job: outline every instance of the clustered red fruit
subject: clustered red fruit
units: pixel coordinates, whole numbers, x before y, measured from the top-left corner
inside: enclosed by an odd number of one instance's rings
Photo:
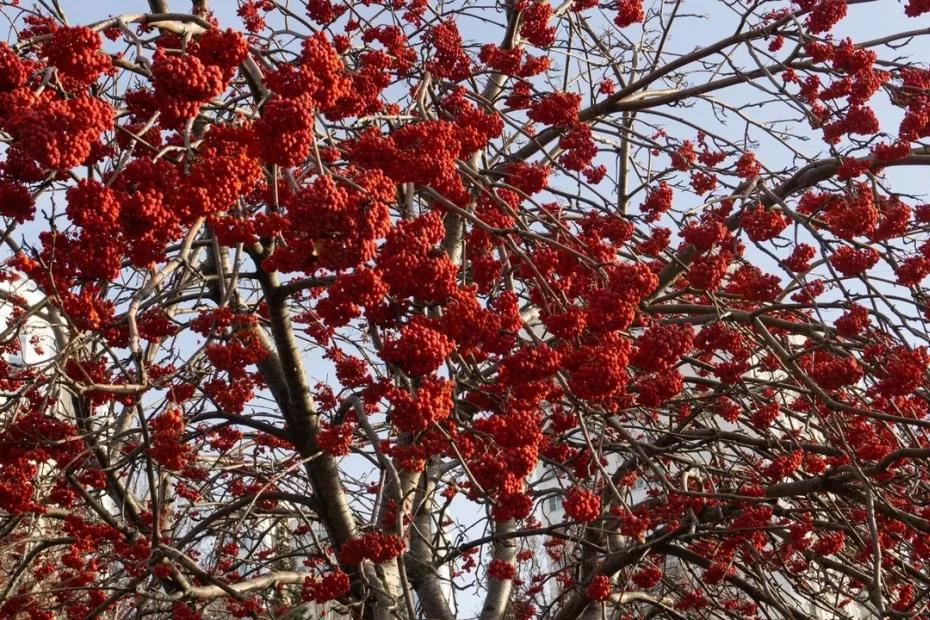
[[[915,17],[930,12],[930,0],[908,0],[908,3],[905,8],[906,15],[910,17]]]
[[[828,32],[846,15],[847,9],[847,0],[794,0],[803,8],[811,11],[807,18],[807,25],[810,32],[815,34],[819,33]]]
[[[918,286],[930,273],[930,258],[920,255],[906,257],[895,269],[895,273],[898,283],[904,286]]]
[[[645,370],[654,372],[663,371],[679,362],[684,354],[692,349],[694,341],[694,334],[693,329],[689,324],[682,325],[668,324],[648,328],[636,341],[636,350],[630,358],[631,363]]]
[[[340,183],[328,176],[319,177],[312,184],[301,188],[285,202],[287,209],[287,222],[294,224],[281,231],[288,243],[264,260],[265,268],[285,271],[311,271],[320,268],[336,271],[343,271],[370,261],[376,254],[376,240],[386,233],[390,226],[388,203],[394,197],[394,189],[387,178],[375,171],[350,176],[351,183]]]
[[[479,59],[497,72],[510,76],[526,78],[542,73],[549,67],[550,61],[546,56],[533,56],[525,53],[524,49],[519,47],[505,49],[495,44],[484,44],[479,53]]]
[[[392,296],[398,299],[409,297],[421,302],[434,303],[446,301],[454,295],[456,288],[456,268],[445,253],[438,251],[436,247],[442,239],[444,231],[440,218],[433,213],[397,225],[387,235],[377,257],[377,261],[383,280],[387,283]]]
[[[741,217],[741,225],[751,240],[758,242],[766,241],[777,237],[788,227],[788,219],[779,212],[773,209],[766,209],[760,205],[753,208],[745,210]]]
[[[149,424],[151,445],[149,453],[153,460],[168,469],[178,471],[188,465],[193,457],[193,451],[184,439],[185,424],[180,410],[172,408],[152,419]]]
[[[348,540],[339,548],[339,559],[342,564],[357,565],[364,559],[370,560],[376,564],[380,564],[394,559],[403,553],[405,546],[403,539],[396,535],[376,532],[369,532]]]
[[[643,0],[618,0],[617,5],[617,14],[614,19],[614,23],[619,27],[622,28],[641,22],[645,19],[645,13],[643,7]]]
[[[802,360],[801,366],[806,368],[812,379],[825,390],[836,390],[843,387],[856,384],[863,377],[863,370],[853,357],[835,355],[826,351],[818,351]]]
[[[783,479],[796,471],[800,466],[803,460],[804,454],[802,451],[795,451],[789,454],[776,457],[763,471],[764,475],[768,476],[776,480]]]
[[[0,484],[0,509],[12,514],[20,514],[32,511],[43,511],[42,506],[35,501],[34,479],[39,472],[39,465],[47,463],[65,466],[72,462],[84,448],[74,427],[44,414],[26,411],[21,413],[15,420],[0,432],[0,463],[4,470],[4,477]]]
[[[516,567],[511,563],[501,559],[493,559],[488,566],[487,572],[490,577],[502,581],[512,580],[516,574]]]
[[[813,544],[813,550],[823,556],[829,556],[838,553],[843,547],[845,543],[845,532],[841,531],[835,531],[820,534],[817,541]]]
[[[862,336],[869,325],[869,312],[865,307],[858,305],[852,305],[833,323],[839,335],[848,338]]]
[[[784,262],[785,267],[789,270],[796,273],[802,273],[806,271],[810,268],[810,262],[817,254],[815,248],[807,244],[802,243],[795,246],[790,256]]]
[[[15,140],[14,149],[43,168],[59,171],[64,171],[79,165],[91,154],[92,147],[103,132],[111,128],[113,121],[113,109],[101,99],[85,95],[67,99],[53,99],[46,90],[42,95],[28,95],[21,112],[5,119],[0,117],[0,124]]]
[[[563,500],[563,508],[567,516],[576,521],[585,523],[593,521],[600,515],[601,507],[601,500],[597,495],[590,491],[579,487],[571,488]]]
[[[74,80],[79,87],[92,83],[105,71],[111,67],[110,57],[101,50],[101,39],[99,34],[90,28],[82,27],[63,27],[55,30],[52,34],[50,40],[44,49],[49,65],[54,66],[64,77]]]
[[[35,201],[28,189],[25,185],[11,180],[0,179],[0,215],[14,220],[19,223],[31,220],[35,212]]]
[[[881,365],[881,372],[884,376],[876,387],[879,393],[887,397],[908,395],[922,383],[927,367],[930,362],[930,354],[925,346],[912,349],[900,345],[894,347],[882,356]]]
[[[430,424],[446,419],[452,410],[452,383],[447,380],[434,377],[425,377],[417,388],[414,398],[407,392],[396,388],[389,392],[387,396],[392,405],[391,414],[391,423],[402,432],[415,432],[425,430]]]
[[[738,176],[745,179],[750,179],[760,173],[761,169],[761,164],[757,161],[754,153],[746,152],[741,155],[735,166],[735,171]]]
[[[589,600],[598,602],[605,601],[610,598],[611,590],[610,578],[606,575],[596,575],[591,580],[585,591],[585,595]]]
[[[862,274],[873,266],[878,262],[879,258],[878,252],[872,248],[855,249],[849,246],[843,245],[838,248],[828,259],[830,264],[841,274],[848,277]]]
[[[672,370],[653,375],[647,375],[636,384],[639,404],[648,407],[658,407],[665,403],[681,392],[684,386],[684,380],[680,372]]]
[[[671,162],[674,169],[684,172],[688,171],[697,160],[698,156],[694,148],[694,144],[690,140],[686,140],[671,154]]]
[[[563,135],[559,142],[559,147],[566,151],[559,158],[560,164],[569,170],[582,171],[586,169],[597,154],[598,150],[592,139],[592,132],[588,125],[581,123],[575,123],[568,132]]]
[[[554,92],[546,95],[530,108],[528,116],[531,120],[548,125],[563,126],[571,126],[577,123],[581,97],[577,93],[563,92]]]
[[[632,577],[632,581],[640,587],[647,589],[651,589],[657,586],[661,581],[664,574],[663,570],[651,562],[645,562],[640,568],[633,573]]]
[[[203,33],[198,41],[183,52],[172,50],[167,47],[157,49],[152,62],[156,103],[163,116],[162,124],[174,128],[180,127],[187,120],[197,115],[202,105],[221,93],[233,76],[235,69],[244,59],[248,52],[245,42],[240,34],[231,30],[223,31],[211,29]]]
[[[645,201],[639,208],[645,214],[646,222],[652,222],[657,220],[664,213],[671,209],[673,198],[673,190],[665,181],[661,181],[658,186],[653,189],[648,193]]]
[[[454,348],[454,343],[439,331],[434,328],[426,319],[412,321],[401,329],[397,338],[387,341],[384,346],[381,353],[382,357],[385,361],[396,365],[405,372],[412,375],[427,375],[438,369]]]
[[[301,594],[302,600],[311,601],[320,604],[340,598],[349,592],[351,584],[349,576],[340,570],[336,570],[331,572],[323,574],[320,578],[306,577],[303,584]]]
[[[454,21],[447,20],[431,28],[428,37],[434,51],[433,59],[427,65],[428,69],[436,76],[440,78],[448,78],[454,81],[458,81],[466,78],[471,74],[470,59],[463,51],[461,35]]]
[[[314,110],[312,100],[307,97],[294,97],[288,98],[276,96],[268,101],[263,108],[261,117],[256,124],[256,131],[259,136],[263,161],[285,167],[296,166],[308,158],[313,142]]]
[[[322,429],[317,433],[316,442],[319,448],[325,452],[335,457],[345,456],[349,454],[355,429],[355,424],[351,422],[345,422],[332,426],[324,424]]]
[[[555,42],[556,28],[549,24],[554,11],[549,2],[534,0],[523,0],[516,5],[522,12],[520,35],[533,45],[542,48],[547,48]]]
[[[2,42],[0,45],[0,92],[9,93],[25,85],[30,72],[30,67],[29,63],[20,58],[18,54],[6,43]]]

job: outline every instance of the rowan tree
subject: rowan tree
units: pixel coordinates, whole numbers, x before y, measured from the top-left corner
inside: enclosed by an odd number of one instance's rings
[[[930,3],[923,0],[499,0],[495,2],[400,0],[239,0],[235,3],[125,2],[121,14],[87,18],[95,3],[0,1],[8,38],[0,47],[0,214],[3,218],[0,452],[0,618],[266,618],[330,613],[353,618],[689,618],[930,617],[930,420],[928,416],[930,208],[920,197],[930,158],[930,72],[923,63]],[[853,35],[852,21],[870,23],[869,37]]]

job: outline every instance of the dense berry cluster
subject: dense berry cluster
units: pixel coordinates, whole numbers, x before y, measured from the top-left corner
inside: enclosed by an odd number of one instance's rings
[[[382,357],[385,361],[396,365],[405,372],[412,375],[427,375],[438,369],[454,348],[454,343],[439,331],[425,319],[415,320],[401,328],[398,337],[386,342],[381,353]]]
[[[346,541],[339,550],[339,560],[344,564],[357,565],[364,559],[380,564],[392,560],[401,554],[406,546],[404,542],[399,536],[374,532],[370,532]]]
[[[879,256],[876,250],[869,248],[855,249],[849,246],[843,245],[838,248],[829,258],[829,262],[838,272],[847,277],[862,274],[876,264],[879,260]]]
[[[337,570],[332,572],[326,573],[317,579],[310,577],[305,578],[301,592],[302,598],[320,604],[337,599],[348,593],[351,584],[349,576],[340,570]]]
[[[591,580],[584,593],[588,599],[594,601],[604,601],[609,598],[612,590],[609,577],[606,575],[596,575]]]
[[[569,127],[578,122],[578,114],[581,98],[577,93],[563,92],[553,92],[544,96],[529,109],[528,116],[533,121],[549,125]]]
[[[388,393],[387,398],[392,403],[391,416],[391,423],[401,431],[406,432],[413,432],[425,430],[431,423],[445,419],[452,410],[452,385],[449,381],[433,377],[426,377],[420,384],[412,398],[407,391],[394,389]]]
[[[516,575],[516,567],[511,563],[501,559],[493,559],[488,566],[487,572],[490,577],[502,581],[513,580]]]
[[[645,17],[643,5],[643,0],[618,0],[617,5],[617,14],[614,19],[615,24],[619,27],[623,28],[643,21]]]
[[[651,222],[655,221],[664,213],[671,209],[673,198],[673,190],[665,181],[661,181],[658,186],[650,191],[647,195],[646,199],[640,207],[640,209],[645,215],[646,222]]]
[[[44,49],[49,65],[54,66],[65,78],[69,78],[75,82],[77,86],[87,85],[93,82],[105,71],[111,67],[110,57],[101,50],[101,39],[99,34],[90,28],[82,27],[62,27],[53,32],[50,40]]]
[[[382,175],[373,171],[363,175],[353,175],[351,182],[341,183],[328,176],[318,177],[313,183],[301,188],[287,200],[287,220],[291,225],[281,232],[289,243],[264,260],[266,268],[287,271],[312,271],[319,268],[337,271],[350,269],[371,260],[376,254],[376,240],[385,234],[389,227],[388,201],[394,197],[393,185]]]
[[[805,9],[811,11],[807,18],[807,26],[811,33],[821,33],[830,31],[846,14],[847,10],[847,0],[803,0],[797,3]]]
[[[24,107],[18,109],[16,114],[0,119],[0,123],[15,141],[14,149],[43,168],[59,171],[67,170],[83,163],[91,153],[92,147],[104,132],[113,126],[113,110],[107,103],[100,99],[86,95],[65,99],[52,98],[47,91],[41,95],[27,95],[18,104]]]
[[[694,338],[693,328],[689,325],[677,325],[672,324],[649,327],[636,341],[636,350],[630,359],[631,363],[647,371],[662,371],[678,363],[684,354],[690,351],[693,346]]]
[[[590,522],[596,519],[600,515],[601,507],[601,501],[599,497],[592,492],[585,489],[576,487],[568,491],[563,501],[563,508],[567,516],[576,521],[583,522]]]
[[[28,188],[24,185],[15,181],[9,180],[0,180],[0,215],[14,220],[19,223],[31,220],[35,212],[35,201]]]
[[[779,212],[773,209],[764,209],[761,205],[744,211],[741,217],[741,225],[751,240],[758,242],[767,241],[780,235],[788,226],[788,219]]]
[[[170,409],[153,419],[149,424],[151,445],[149,452],[154,461],[171,470],[181,470],[189,463],[193,455],[191,447],[187,444],[184,437],[185,424],[179,409]]]
[[[835,390],[847,386],[856,384],[863,377],[863,371],[855,358],[835,355],[825,351],[818,351],[802,361],[801,367],[805,367],[814,381],[826,390]]]
[[[556,34],[556,28],[548,24],[554,12],[551,4],[545,1],[531,0],[522,0],[518,4],[522,10],[522,17],[520,29],[520,35],[533,45],[542,48],[548,47],[554,43]]]

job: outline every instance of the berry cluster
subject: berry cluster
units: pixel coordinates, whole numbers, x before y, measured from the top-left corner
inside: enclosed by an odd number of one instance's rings
[[[754,153],[748,152],[744,152],[735,164],[735,171],[738,176],[745,179],[750,179],[758,175],[761,170],[761,164],[757,161]]]
[[[908,395],[922,383],[930,358],[927,348],[923,347],[911,349],[899,344],[885,353],[880,366],[883,377],[876,387],[879,393],[885,397],[902,396]]]
[[[773,209],[766,209],[760,206],[743,211],[740,222],[750,239],[757,242],[767,241],[780,235],[788,225],[788,219],[779,212]]]
[[[501,559],[493,559],[488,565],[487,573],[489,577],[502,581],[512,580],[516,575],[516,567],[511,563]]]
[[[533,121],[549,125],[565,127],[574,126],[578,121],[578,115],[581,99],[577,93],[565,92],[553,92],[543,96],[538,102],[532,105],[527,115]]]
[[[796,273],[802,273],[810,269],[810,261],[816,256],[816,252],[815,248],[807,244],[802,243],[795,246],[788,258],[783,261],[783,265],[789,270]]]
[[[814,34],[829,32],[846,15],[847,9],[847,0],[794,0],[804,9],[810,11],[806,22],[809,31]]]
[[[863,377],[863,371],[856,360],[852,357],[835,355],[825,351],[819,351],[800,360],[800,366],[805,369],[816,383],[826,390],[836,390],[843,387],[856,384]]]
[[[412,375],[426,375],[435,371],[452,352],[454,348],[454,343],[434,327],[428,320],[418,317],[400,329],[399,337],[386,341],[380,355],[386,362],[397,365],[403,371]]]
[[[339,548],[339,559],[342,564],[357,565],[364,559],[380,564],[394,559],[403,553],[405,546],[403,539],[396,535],[370,532],[348,540]]]
[[[652,562],[645,562],[639,569],[634,572],[631,578],[633,582],[642,588],[647,589],[655,588],[662,580],[664,573],[662,569]]]
[[[617,14],[614,19],[614,23],[620,28],[624,28],[633,24],[642,22],[645,18],[645,13],[643,7],[643,0],[618,0],[617,5]]]
[[[661,181],[658,186],[652,189],[647,195],[646,199],[640,207],[640,209],[645,215],[645,221],[652,222],[658,220],[661,215],[671,209],[673,198],[673,190],[665,181]]]
[[[88,95],[82,95],[67,99],[53,99],[47,92],[39,96],[29,96],[18,102],[15,113],[8,117],[0,119],[0,125],[16,140],[13,149],[44,168],[60,171],[67,170],[83,163],[91,153],[93,146],[104,131],[110,130],[113,123],[113,110],[105,101]]]
[[[596,145],[593,141],[590,127],[583,123],[576,123],[560,138],[559,147],[566,151],[559,157],[559,163],[568,170],[581,171],[586,169],[597,154],[598,150]]]
[[[427,65],[428,69],[437,77],[454,81],[459,81],[467,78],[471,73],[471,61],[464,52],[462,38],[454,21],[448,20],[432,27],[429,32],[428,39],[434,50],[433,58]]]
[[[585,595],[589,600],[598,602],[605,601],[610,598],[612,589],[610,579],[607,575],[595,575],[591,580],[585,591]]]
[[[691,325],[666,324],[648,328],[636,341],[636,350],[630,358],[631,363],[646,371],[655,372],[666,370],[680,361],[683,355],[690,351],[694,343],[694,333]]]
[[[828,258],[829,264],[844,276],[849,277],[862,274],[873,266],[878,262],[879,258],[878,252],[871,248],[855,249],[849,246],[842,245]]]
[[[319,177],[309,186],[303,187],[286,201],[289,227],[282,233],[288,243],[265,260],[265,268],[286,271],[312,271],[318,268],[340,271],[361,265],[374,257],[376,252],[376,240],[385,234],[391,225],[387,204],[394,198],[394,187],[384,175],[376,171],[354,174],[346,183],[341,183],[328,176]]]
[[[302,588],[301,597],[303,600],[310,601],[320,604],[340,598],[349,592],[351,585],[350,579],[348,575],[340,570],[336,570],[332,572],[326,573],[319,578],[315,578],[309,577],[305,578]]]
[[[557,29],[549,24],[554,12],[550,2],[535,0],[523,0],[518,3],[518,8],[522,10],[520,36],[536,47],[546,48],[554,44]]]
[[[0,215],[14,220],[19,223],[22,223],[32,219],[35,213],[35,200],[27,187],[20,183],[12,180],[0,179]]]
[[[184,437],[185,423],[180,410],[172,408],[149,421],[150,443],[149,454],[153,460],[170,470],[179,471],[188,465],[194,457],[193,449],[186,442]]]
[[[395,388],[388,392],[387,397],[392,406],[390,413],[392,423],[400,432],[416,432],[425,430],[432,423],[445,419],[452,410],[452,383],[444,379],[433,377],[425,377],[420,383],[413,398],[407,391]]]
[[[101,37],[96,31],[85,27],[62,27],[54,31],[44,49],[49,65],[54,66],[64,78],[72,80],[77,87],[89,85],[111,66],[110,57],[101,51]]]
[[[601,500],[597,495],[590,491],[579,487],[574,487],[568,492],[562,502],[563,508],[567,516],[576,521],[585,523],[593,521],[600,515],[601,509]]]

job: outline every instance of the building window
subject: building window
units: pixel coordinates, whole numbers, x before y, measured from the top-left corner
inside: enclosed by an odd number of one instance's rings
[[[559,498],[558,496],[551,496],[548,500],[548,505],[547,509],[549,513],[558,512],[561,508]]]

